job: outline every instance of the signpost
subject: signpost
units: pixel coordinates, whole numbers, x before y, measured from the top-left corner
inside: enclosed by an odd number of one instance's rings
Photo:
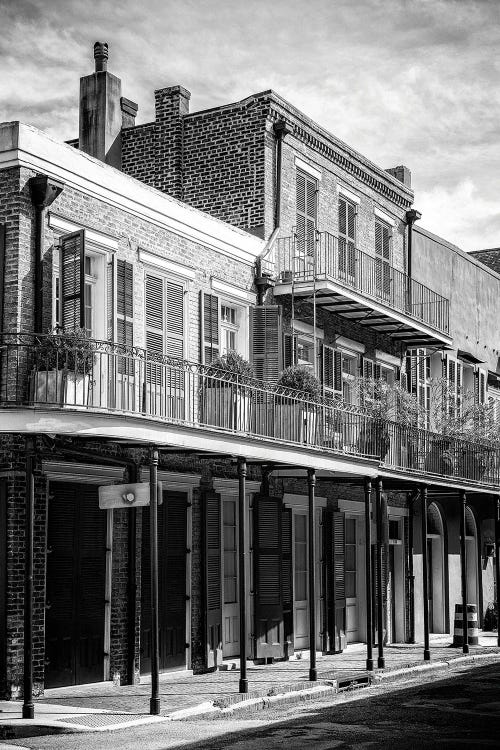
[[[133,507],[148,506],[150,503],[150,482],[117,485],[108,485],[99,487],[99,505],[100,509],[114,509],[128,507]],[[162,505],[162,483],[157,481],[157,490],[158,504]]]

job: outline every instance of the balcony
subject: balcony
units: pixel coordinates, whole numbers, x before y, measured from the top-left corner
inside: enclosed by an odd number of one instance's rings
[[[486,488],[500,485],[500,451],[463,440],[452,439],[421,429],[378,420],[356,408],[329,401],[309,401],[300,393],[283,389],[258,380],[246,379],[197,363],[150,355],[146,350],[92,340],[84,353],[77,347],[48,345],[49,337],[27,334],[2,334],[0,340],[0,432],[15,431],[75,434],[88,437],[107,437],[135,442],[153,441],[145,426],[155,423],[157,437],[163,444],[196,450],[246,455],[257,445],[254,455],[302,466],[312,465],[338,473],[345,471],[359,475],[400,472],[427,481],[472,483]],[[127,425],[127,432],[116,429],[118,423]]]
[[[275,296],[294,294],[295,297],[310,297],[315,294],[317,305],[375,329],[409,345],[441,345],[450,343],[449,328],[449,300],[408,276],[381,258],[371,256],[345,241],[327,232],[316,232],[313,239],[299,241],[295,235],[278,239],[276,243],[276,258],[275,269],[276,277]]]

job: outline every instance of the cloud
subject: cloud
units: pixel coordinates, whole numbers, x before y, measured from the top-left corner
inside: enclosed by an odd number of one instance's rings
[[[238,100],[255,92],[272,88],[354,148],[385,168],[402,162],[411,168],[419,210],[429,195],[442,195],[442,209],[452,213],[441,217],[441,236],[447,227],[455,227],[454,242],[469,245],[472,231],[463,225],[453,198],[460,185],[474,185],[472,192],[461,192],[463,200],[481,201],[488,213],[476,227],[477,247],[500,242],[489,242],[497,226],[495,205],[500,171],[500,91],[497,84],[500,73],[498,7],[497,0],[276,0],[164,0],[80,2],[76,0],[0,0],[0,17],[4,19],[0,44],[0,119],[24,119],[64,140],[75,135],[78,127],[78,78],[93,69],[92,46],[96,39],[110,43],[110,70],[122,78],[124,95],[139,103],[139,122],[153,119],[153,89],[179,83],[192,90],[191,110],[202,109]],[[465,234],[456,235],[457,225]]]

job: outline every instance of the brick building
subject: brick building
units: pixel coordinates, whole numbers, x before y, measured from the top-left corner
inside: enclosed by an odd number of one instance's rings
[[[444,376],[458,417],[468,389],[478,406],[498,396],[498,333],[490,321],[497,320],[500,276],[450,244],[417,228],[408,168],[380,169],[270,91],[206,112],[189,113],[189,93],[179,85],[155,92],[156,122],[135,126],[136,105],[121,96],[121,81],[107,72],[107,48],[96,44],[96,72],[81,80],[79,138],[65,146],[18,122],[0,125],[0,310],[2,337],[0,368],[0,600],[0,687],[7,696],[18,695],[22,685],[27,629],[32,633],[35,689],[110,679],[130,682],[151,669],[150,508],[99,508],[97,488],[148,481],[158,470],[163,502],[158,511],[160,669],[209,669],[238,654],[244,637],[248,656],[258,659],[292,658],[295,650],[340,651],[352,642],[367,641],[369,668],[375,641],[381,666],[384,643],[426,639],[433,633],[452,633],[455,604],[464,597],[482,613],[495,596],[493,561],[500,465],[497,448],[433,432],[431,379]],[[412,392],[423,413],[414,424],[377,419],[356,390],[359,377]],[[313,400],[275,383],[284,367],[300,364],[318,376],[322,398]],[[257,378],[240,378],[213,367],[214,359],[232,349],[251,361]],[[70,333],[85,328],[90,340]],[[33,535],[33,580],[29,570]]]

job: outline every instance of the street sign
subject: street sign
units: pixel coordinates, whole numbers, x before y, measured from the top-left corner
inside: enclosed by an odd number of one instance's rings
[[[150,482],[138,483],[118,485],[107,485],[99,487],[99,505],[100,509],[109,509],[133,507],[148,506],[150,503]],[[158,481],[158,505],[162,504],[162,483]]]

